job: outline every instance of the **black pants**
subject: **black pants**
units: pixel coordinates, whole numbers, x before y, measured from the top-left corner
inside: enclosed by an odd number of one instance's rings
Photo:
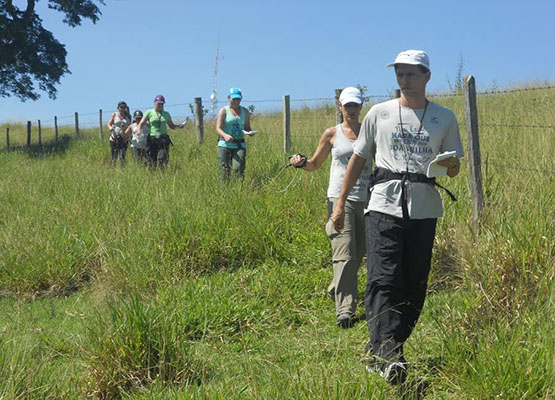
[[[149,163],[152,167],[159,167],[164,168],[168,164],[169,160],[169,154],[170,140],[168,135],[162,135],[158,137],[150,136],[147,139],[147,152]]]
[[[367,281],[365,295],[366,315],[370,337],[369,345],[374,355],[381,359],[392,361],[403,358],[403,344],[409,337],[419,318],[425,299],[437,219],[428,219],[410,220],[405,223],[403,219],[372,211],[366,217],[367,257]]]
[[[114,141],[110,140],[111,158],[111,162],[113,166],[116,162],[119,157],[122,167],[125,163],[125,157],[127,149],[127,143],[119,141]]]

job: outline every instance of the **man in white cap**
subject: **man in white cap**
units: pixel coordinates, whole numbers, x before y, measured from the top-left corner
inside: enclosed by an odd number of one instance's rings
[[[326,225],[326,232],[331,242],[332,254],[333,276],[332,281],[328,288],[329,295],[335,302],[337,325],[342,328],[350,328],[356,320],[355,314],[358,300],[358,284],[357,273],[366,250],[364,208],[366,204],[368,191],[369,166],[366,164],[345,202],[345,227],[340,233],[334,229],[330,219]],[[332,157],[329,182],[327,193],[328,201],[328,210],[330,214],[339,196],[344,176],[349,160],[352,155],[355,142],[359,135],[361,124],[359,120],[363,99],[360,90],[354,87],[348,87],[342,90],[339,99],[339,107],[343,116],[343,123],[329,128],[324,131],[312,158],[308,159],[303,155],[298,154],[291,157],[290,163],[296,167],[309,171],[317,170],[324,162],[330,153]]]
[[[366,210],[367,265],[368,269],[365,302],[370,339],[366,350],[374,355],[367,369],[378,372],[390,383],[402,383],[406,376],[407,364],[403,354],[403,345],[411,333],[420,315],[425,299],[437,218],[443,215],[442,201],[434,178],[426,177],[427,167],[438,154],[447,151],[455,151],[456,155],[440,161],[444,173],[452,178],[458,174],[463,153],[457,122],[453,112],[429,101],[426,97],[426,85],[431,76],[429,60],[425,52],[416,49],[400,52],[392,64],[402,97],[372,106],[363,121],[359,137],[345,175],[342,188],[332,216],[335,229],[339,231],[344,228],[345,200],[367,161],[374,160],[376,168],[370,179],[370,197]]]

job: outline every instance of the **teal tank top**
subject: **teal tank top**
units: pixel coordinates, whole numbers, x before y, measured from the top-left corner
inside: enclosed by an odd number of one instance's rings
[[[240,147],[242,148],[246,148],[246,144],[244,140],[244,135],[243,131],[245,123],[246,116],[244,107],[240,107],[241,113],[239,118],[234,115],[231,111],[229,105],[225,106],[226,116],[225,121],[223,127],[224,132],[232,136],[235,140],[240,142],[227,142],[220,137],[218,142],[218,146],[221,147],[231,148],[235,149]]]

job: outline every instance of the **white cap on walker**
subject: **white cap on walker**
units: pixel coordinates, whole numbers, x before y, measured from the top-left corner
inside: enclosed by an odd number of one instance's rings
[[[362,104],[363,100],[362,94],[360,90],[358,88],[354,87],[347,87],[342,90],[340,95],[339,98],[339,102],[343,105],[347,104],[348,103],[353,103]]]
[[[420,50],[406,50],[399,53],[393,62],[387,65],[387,67],[391,67],[397,64],[401,64],[420,65],[424,67],[430,71],[430,64],[428,55],[424,51]]]

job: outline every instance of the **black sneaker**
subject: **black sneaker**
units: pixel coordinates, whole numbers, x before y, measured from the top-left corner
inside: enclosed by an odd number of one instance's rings
[[[396,362],[390,363],[383,366],[380,371],[380,375],[385,379],[388,384],[395,385],[402,384],[406,380],[407,374],[407,363],[398,361]]]
[[[381,365],[377,360],[373,359],[372,359],[367,363],[366,368],[366,370],[370,373],[380,373],[381,376]]]

